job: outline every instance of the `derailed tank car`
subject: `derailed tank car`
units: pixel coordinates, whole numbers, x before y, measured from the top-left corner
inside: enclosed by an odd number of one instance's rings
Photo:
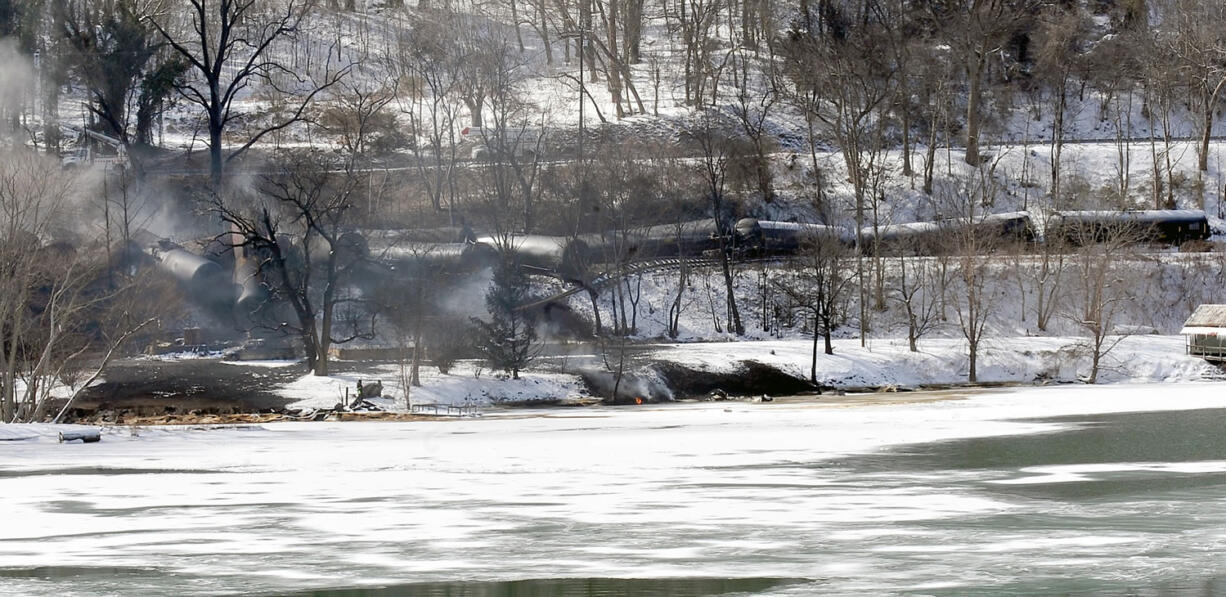
[[[737,223],[736,230],[738,241],[748,255],[763,256],[789,255],[798,253],[805,247],[823,238],[834,239],[849,246],[854,245],[854,237],[847,229],[821,224],[786,222],[763,220],[743,219]]]
[[[1145,210],[1111,211],[1100,210],[1096,211],[1054,211],[1047,221],[1046,238],[1050,240],[1059,240],[1075,245],[1102,242],[1115,234],[1125,235],[1136,241],[1178,245],[1191,240],[1207,240],[1212,234],[1205,211],[1197,210]]]
[[[496,250],[490,245],[459,242],[454,243],[406,242],[398,242],[386,246],[372,245],[370,249],[370,259],[385,266],[397,274],[414,276],[432,272],[445,273],[466,273],[478,271],[496,264],[498,256]]]
[[[1032,218],[1028,212],[1021,211],[986,215],[972,220],[965,218],[954,218],[929,222],[915,222],[874,227],[866,226],[861,229],[864,251],[870,253],[875,250],[883,252],[922,255],[937,255],[947,253],[956,247],[960,234],[970,233],[982,249],[992,249],[1010,245],[1035,243],[1036,236]]]
[[[179,282],[182,288],[195,300],[210,309],[219,312],[228,311],[235,301],[235,289],[230,276],[218,263],[195,254],[176,244],[163,240],[146,249],[148,254],[160,269]]]
[[[617,260],[634,261],[672,257],[680,255],[695,257],[719,249],[720,242],[715,219],[695,220],[641,227],[609,232],[605,234],[584,234],[580,237],[590,248],[591,258],[597,262],[608,262]]]
[[[568,237],[524,234],[514,234],[500,237],[486,236],[478,238],[476,244],[487,248],[482,250],[491,250],[496,254],[508,251],[514,254],[519,266],[528,272],[555,275],[569,281],[582,281],[587,272],[591,251],[585,241]]]

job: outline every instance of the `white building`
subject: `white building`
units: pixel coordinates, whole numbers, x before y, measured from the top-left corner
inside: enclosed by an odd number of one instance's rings
[[[1214,363],[1226,363],[1226,305],[1216,304],[1203,304],[1198,307],[1186,321],[1180,333],[1186,336],[1187,342],[1186,346],[1187,354],[1200,357]]]

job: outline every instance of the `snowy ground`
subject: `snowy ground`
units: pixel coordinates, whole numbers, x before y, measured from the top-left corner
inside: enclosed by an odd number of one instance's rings
[[[99,444],[56,444],[50,439],[0,443],[0,494],[6,495],[6,524],[0,527],[0,594],[35,595],[282,593],[331,587],[365,587],[412,582],[560,578],[782,577],[808,579],[775,594],[885,595],[916,591],[967,594],[1042,579],[1074,578],[1104,586],[1152,583],[1213,570],[1226,547],[1216,494],[1152,504],[1132,495],[1105,502],[1030,498],[1001,488],[1083,486],[1116,473],[1163,481],[1214,478],[1226,471],[1222,460],[1080,463],[1072,453],[1060,467],[931,470],[876,470],[873,463],[893,463],[898,445],[1067,432],[1083,426],[1077,422],[1102,413],[1226,408],[1221,384],[1160,384],[1015,389],[931,396],[958,399],[850,408],[817,400],[782,404],[712,403],[540,411],[445,422],[276,424],[258,428],[111,428]],[[1057,421],[1033,419],[1073,415],[1082,419]]]
[[[561,399],[586,395],[580,379],[573,375],[532,371],[521,373],[520,379],[511,379],[507,376],[484,369],[478,363],[461,363],[448,375],[439,374],[434,368],[423,366],[421,371],[422,387],[411,389],[409,399],[415,404],[483,405],[494,403]],[[347,395],[351,401],[356,395],[356,387],[359,380],[368,383],[379,381],[383,383],[385,398],[370,400],[384,409],[402,411],[408,409],[398,365],[390,364],[364,369],[364,373],[348,373],[324,377],[307,374],[278,390],[283,396],[297,400],[289,408],[330,408],[342,402]]]
[[[965,342],[957,339],[923,340],[918,353],[909,352],[905,340],[877,340],[862,348],[857,340],[836,340],[834,355],[818,354],[818,382],[836,387],[915,387],[927,384],[956,384],[966,382],[967,368]],[[494,404],[507,401],[558,400],[588,397],[579,372],[600,366],[601,360],[592,355],[544,358],[533,371],[522,373],[519,380],[506,379],[471,363],[462,363],[450,375],[440,375],[432,367],[422,366],[423,387],[412,389],[413,404]],[[980,382],[1036,383],[1075,382],[1089,374],[1089,359],[1081,339],[1066,337],[1029,337],[985,340],[979,364]],[[641,367],[658,360],[682,364],[701,371],[736,372],[741,361],[750,360],[769,365],[803,380],[809,377],[812,343],[808,339],[654,345],[634,358]],[[1220,378],[1221,372],[1201,359],[1185,356],[1182,336],[1128,336],[1106,357],[1100,377],[1101,382],[1183,382]],[[406,410],[397,365],[386,365],[329,377],[306,375],[279,390],[281,394],[296,401],[292,408],[329,408],[341,402],[348,387],[352,396],[358,379],[382,380],[387,398],[377,403],[391,410]]]
[[[817,379],[824,385],[874,387],[892,386],[913,387],[925,384],[954,384],[965,382],[968,369],[965,341],[953,339],[928,340],[920,343],[920,352],[910,353],[905,340],[870,340],[867,348],[861,348],[858,340],[836,340],[834,356],[818,352]],[[1081,339],[1064,337],[986,339],[979,362],[979,377],[982,382],[1041,383],[1076,381],[1089,373],[1089,358]],[[1106,359],[1100,380],[1108,382],[1179,382],[1218,377],[1221,372],[1201,359],[1184,355],[1184,338],[1174,336],[1133,336],[1124,339]],[[710,343],[673,345],[662,356],[670,360],[713,370],[729,370],[732,359],[756,361],[772,365],[798,377],[808,377],[812,347],[811,341],[781,340],[719,344]]]

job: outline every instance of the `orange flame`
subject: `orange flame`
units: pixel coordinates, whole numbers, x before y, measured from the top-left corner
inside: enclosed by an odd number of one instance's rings
[[[635,401],[637,405],[641,405],[643,402],[642,398],[641,397],[637,397],[636,396]]]

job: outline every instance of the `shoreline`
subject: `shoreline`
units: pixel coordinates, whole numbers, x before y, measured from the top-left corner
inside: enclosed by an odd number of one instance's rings
[[[561,417],[563,413],[572,413],[576,416],[601,417],[600,409],[635,410],[642,412],[667,408],[706,405],[711,407],[752,404],[768,408],[773,406],[830,409],[864,408],[878,406],[892,406],[964,400],[973,395],[1001,392],[1014,388],[1036,388],[1045,386],[1018,384],[986,384],[960,387],[890,390],[863,392],[778,396],[768,401],[747,397],[739,397],[722,400],[685,399],[665,402],[654,402],[638,405],[593,403],[589,404],[551,404],[497,405],[490,407],[498,411],[489,419],[540,419]],[[174,414],[126,417],[119,421],[103,423],[70,423],[71,425],[107,428],[139,427],[144,428],[158,427],[175,428],[202,426],[258,425],[276,423],[331,423],[452,422],[478,420],[485,417],[433,415],[393,411],[319,412],[327,415],[319,419],[316,412],[307,416],[283,413]]]
[[[808,402],[847,406],[929,401],[932,392],[959,395],[1001,388],[1079,386],[1084,369],[1076,338],[1020,337],[997,341],[980,355],[980,382],[967,383],[965,349],[957,339],[932,339],[921,352],[908,352],[905,341],[881,340],[866,348],[853,341],[839,341],[834,355],[818,355],[818,384],[825,394],[808,393],[812,351],[809,341],[792,339],[719,343],[665,344],[644,347],[644,355],[625,373],[618,396],[613,399],[611,373],[571,355],[570,361],[549,362],[514,379],[482,372],[479,363],[468,363],[446,375],[423,369],[422,386],[411,389],[413,405],[436,405],[440,412],[409,412],[394,364],[356,361],[339,362],[332,376],[314,376],[286,362],[275,367],[206,360],[138,361],[118,365],[108,380],[80,401],[69,422],[97,425],[140,425],[255,424],[302,420],[412,421],[454,418],[453,408],[531,416],[529,411],[614,406],[633,408],[654,404],[757,401],[764,395],[779,403]],[[1202,360],[1183,355],[1183,338],[1170,336],[1130,336],[1111,354],[1099,380],[1104,383],[1158,383],[1222,380],[1222,372]],[[361,379],[384,381],[384,397],[371,399],[372,412],[351,412],[339,407]]]

